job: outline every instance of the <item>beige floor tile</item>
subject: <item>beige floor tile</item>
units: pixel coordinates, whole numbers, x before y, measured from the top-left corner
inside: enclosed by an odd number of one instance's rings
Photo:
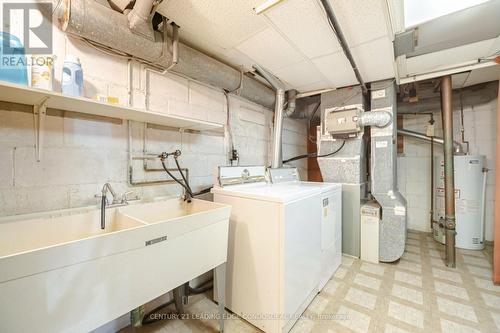
[[[437,281],[434,281],[434,285],[436,293],[455,297],[465,300],[469,300],[469,296],[466,289],[461,287],[459,287],[446,283],[439,281],[435,280]]]
[[[477,257],[465,255],[462,256],[464,261],[467,265],[472,265],[484,267],[490,267],[490,263],[484,258]]]
[[[372,289],[378,290],[380,287],[382,281],[381,280],[364,274],[359,273],[355,276],[354,281],[354,283]]]
[[[442,333],[480,333],[480,331],[468,326],[462,325],[458,323],[450,321],[445,319],[441,319],[441,325]]]
[[[478,322],[477,317],[474,310],[471,306],[460,303],[447,299],[440,297],[437,298],[438,307],[439,311],[447,315],[465,319],[476,323]]]
[[[499,331],[500,333],[500,313],[494,312],[490,312],[491,316],[496,327]]]
[[[422,272],[422,265],[417,263],[406,261],[400,260],[395,266],[396,268],[401,269],[408,270],[413,272],[420,273]]]
[[[342,266],[338,268],[334,275],[334,277],[341,279],[343,279],[346,275],[348,272],[348,270]]]
[[[488,279],[492,277],[492,269],[490,268],[479,267],[470,265],[471,266],[467,266],[468,271],[473,275],[480,276],[478,277],[488,278]]]
[[[411,245],[407,244],[405,248],[405,252],[406,251],[420,255],[420,248],[419,246]]]
[[[492,281],[480,278],[474,277],[474,281],[477,287],[483,289],[495,292],[499,292],[500,294],[500,286],[494,285]]]
[[[385,270],[384,266],[381,265],[364,262],[361,265],[360,269],[361,271],[370,273],[381,276],[383,275]]]
[[[329,294],[333,296],[339,287],[340,287],[341,283],[333,279],[332,279],[327,282],[327,283],[323,288],[321,292]]]
[[[445,269],[432,268],[432,273],[435,279],[436,278],[446,280],[458,283],[462,283],[462,279],[459,273],[452,271],[445,270],[446,268],[447,267],[442,267]]]
[[[386,324],[385,329],[383,332],[386,333],[409,333],[409,331],[405,330],[390,324]]]
[[[363,307],[373,310],[375,307],[377,296],[372,294],[353,287],[350,287],[346,295],[345,300]]]
[[[404,252],[404,253],[401,260],[405,260],[412,261],[418,263],[422,262],[421,261],[421,256],[422,255],[409,252]]]
[[[394,279],[397,281],[413,285],[413,286],[422,287],[422,277],[416,273],[409,273],[397,270],[396,269]]]
[[[497,310],[500,310],[500,297],[498,296],[482,292],[481,295],[486,305]]]
[[[346,320],[341,320],[337,323],[359,333],[364,333],[368,332],[369,327],[371,318],[364,314],[346,306],[341,306],[336,314],[340,315],[344,315],[348,316]]]
[[[391,301],[389,304],[389,308],[388,315],[391,317],[408,324],[419,328],[423,328],[424,322],[424,316],[423,312],[415,308],[398,303]]]
[[[352,266],[353,263],[356,259],[352,257],[344,255],[342,257],[342,265],[349,267]]]
[[[396,284],[394,284],[392,288],[392,290],[391,294],[394,296],[407,301],[422,305],[423,303],[423,296],[422,292],[417,290]]]
[[[407,245],[413,245],[420,246],[420,241],[417,239],[408,238],[406,242]]]
[[[444,253],[441,251],[434,249],[429,249],[428,252],[429,250],[429,255],[432,257],[440,258],[444,258]]]

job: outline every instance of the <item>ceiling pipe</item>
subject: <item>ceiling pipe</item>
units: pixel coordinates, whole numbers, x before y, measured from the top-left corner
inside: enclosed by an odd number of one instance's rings
[[[426,135],[426,134],[406,129],[398,129],[397,132],[401,135],[410,137],[418,139],[429,142],[433,142],[440,145],[444,145],[444,139],[439,137],[434,136],[432,137]],[[462,145],[458,142],[457,141],[453,141],[454,151],[457,154],[463,154],[463,149]]]
[[[133,32],[129,27],[129,21],[126,15],[101,4],[94,0],[73,0],[69,1],[63,1],[63,5],[59,6],[57,16],[62,28],[66,33],[112,50],[116,50],[137,60],[160,69],[165,69],[172,65],[173,61],[172,51],[169,50],[166,36],[158,31],[153,31],[153,40]],[[275,103],[275,94],[268,86],[236,69],[221,62],[180,42],[178,46],[179,59],[177,64],[169,71],[190,79],[197,81],[228,91],[233,91],[239,87],[239,96],[250,101],[271,109]]]
[[[441,102],[443,123],[444,143],[444,163],[445,197],[445,254],[446,266],[456,268],[455,245],[455,196],[454,173],[453,135],[453,119],[452,82],[451,75],[446,75],[441,80]]]
[[[291,117],[295,112],[296,108],[297,90],[293,89],[287,91],[287,107],[284,111],[284,116],[287,117]]]
[[[155,0],[136,0],[134,6],[130,12],[128,12],[127,16],[129,23],[129,27],[134,33],[139,34],[148,39],[154,40],[154,32],[150,23],[151,12],[155,2]]]
[[[363,94],[367,94],[368,90],[364,81],[356,65],[355,61],[349,48],[348,44],[342,31],[339,23],[335,16],[334,12],[329,0],[321,0],[321,3],[327,15],[327,18],[333,31],[337,38],[347,58],[350,63],[356,77],[358,81],[361,86]]]
[[[282,82],[277,78],[259,65],[254,65],[253,67],[257,73],[267,81],[275,90],[276,97],[275,100],[274,125],[273,139],[272,144],[272,155],[271,168],[281,168],[283,164],[282,161],[282,141],[283,119],[284,110],[285,94],[285,88]]]

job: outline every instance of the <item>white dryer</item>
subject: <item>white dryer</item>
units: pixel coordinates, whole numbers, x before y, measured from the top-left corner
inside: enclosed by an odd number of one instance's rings
[[[278,173],[282,176],[279,182],[274,178],[274,183],[266,182],[266,171],[264,167],[219,167],[218,183],[212,190],[215,202],[225,203],[232,206],[229,230],[229,242],[226,284],[226,304],[228,308],[265,332],[288,332],[317,293],[326,283],[340,264],[341,257],[341,186],[337,184],[302,182],[293,177],[294,169],[269,173],[271,178]]]
[[[320,199],[322,208],[321,217],[321,269],[320,282],[318,287],[319,291],[323,288],[341,264],[342,254],[342,184],[333,183],[300,181],[298,170],[295,168],[280,168],[278,169],[268,169],[269,177],[274,186],[283,186],[294,185],[306,189],[311,188],[318,189],[321,193]]]
[[[226,282],[226,307],[265,332],[288,332],[317,293],[321,278],[322,254],[321,220],[323,212],[322,191],[320,187],[294,183],[273,185],[265,182],[265,167],[219,167],[219,186],[213,186],[214,202],[226,203],[232,206],[229,231],[229,241]]]

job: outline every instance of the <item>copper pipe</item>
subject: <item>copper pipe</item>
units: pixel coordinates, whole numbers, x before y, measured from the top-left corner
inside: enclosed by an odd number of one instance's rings
[[[441,103],[443,123],[444,145],[444,160],[445,194],[445,241],[446,266],[451,267],[456,267],[455,248],[455,205],[454,166],[453,143],[453,117],[452,84],[451,76],[448,75],[441,78]]]

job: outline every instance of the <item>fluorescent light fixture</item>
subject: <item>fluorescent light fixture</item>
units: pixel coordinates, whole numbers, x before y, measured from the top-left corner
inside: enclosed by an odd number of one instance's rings
[[[266,11],[272,7],[278,4],[284,0],[268,0],[259,5],[254,8],[253,7],[254,12],[258,15]]]
[[[406,28],[412,27],[424,22],[465,9],[487,2],[488,0],[404,0],[404,19]]]

